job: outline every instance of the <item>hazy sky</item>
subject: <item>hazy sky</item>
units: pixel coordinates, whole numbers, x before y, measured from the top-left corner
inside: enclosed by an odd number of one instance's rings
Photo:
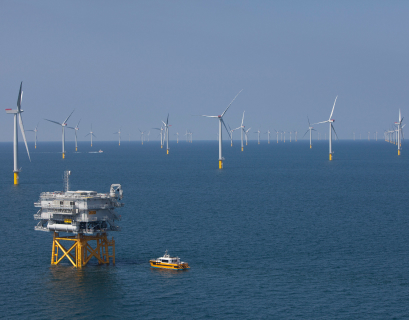
[[[409,53],[409,2],[404,1],[124,1],[0,1],[0,100],[3,110],[0,119],[0,141],[12,141],[13,118],[3,109],[16,107],[19,85],[23,81],[23,117],[25,129],[33,129],[40,120],[38,140],[61,140],[61,128],[42,119],[47,118],[61,122],[76,108],[68,124],[74,127],[81,118],[79,138],[84,141],[91,124],[99,140],[116,140],[114,133],[120,128],[134,140],[139,139],[139,129],[146,130],[159,126],[170,112],[171,134],[193,130],[195,139],[215,139],[218,128],[217,120],[191,116],[203,114],[220,115],[236,94],[243,90],[224,117],[230,127],[238,127],[245,109],[245,125],[252,129],[298,131],[301,136],[308,129],[307,114],[312,122],[327,121],[336,95],[338,99],[334,112],[335,126],[340,139],[352,138],[352,133],[381,132],[397,120],[399,107],[409,117],[408,63]],[[327,125],[316,125],[322,135],[329,130]],[[67,133],[67,140],[74,140],[72,131]],[[32,133],[27,133],[30,142],[34,137]],[[158,134],[151,129],[151,137]]]

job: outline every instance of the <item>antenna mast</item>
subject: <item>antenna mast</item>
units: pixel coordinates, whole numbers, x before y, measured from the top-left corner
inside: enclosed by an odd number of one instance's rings
[[[64,191],[65,192],[69,191],[69,177],[71,173],[71,171],[64,171],[63,183]]]

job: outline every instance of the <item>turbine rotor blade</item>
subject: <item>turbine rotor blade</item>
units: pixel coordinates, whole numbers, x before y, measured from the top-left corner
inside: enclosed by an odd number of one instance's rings
[[[22,89],[22,81],[21,83],[19,93],[17,103],[18,111],[20,111],[21,107],[22,98],[23,94]]]
[[[50,122],[55,123],[61,126],[62,124],[58,122],[47,119],[43,119]]]
[[[220,120],[224,126],[229,136],[229,138],[231,138],[229,130],[227,128],[225,123],[222,118]]]
[[[67,117],[63,123],[65,124],[71,116],[75,110],[75,108],[68,117]]]
[[[221,117],[223,117],[226,112],[237,97],[242,91],[244,89],[240,90],[240,92],[236,95],[228,106],[222,114]]]
[[[333,125],[332,124],[331,122],[331,127],[335,134],[337,140],[339,140],[339,139]]]
[[[330,115],[329,120],[331,120],[333,113],[334,109],[337,99],[338,96],[336,96],[332,110],[331,114]]]
[[[24,141],[27,152],[30,162],[31,162],[31,160],[28,147],[27,144],[26,137],[25,135],[23,123],[21,113],[19,113],[19,122],[21,131]]]
[[[305,134],[304,133],[303,137],[307,134],[309,130],[307,130]]]

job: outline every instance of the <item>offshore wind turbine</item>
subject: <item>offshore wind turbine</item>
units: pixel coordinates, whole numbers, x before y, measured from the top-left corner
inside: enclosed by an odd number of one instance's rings
[[[235,130],[240,129],[240,127],[234,129],[230,129],[232,128],[228,125],[230,134],[231,142],[231,148],[233,145],[233,137],[232,135]]]
[[[292,140],[292,131],[288,132],[290,133],[290,143]]]
[[[297,131],[295,131],[295,142],[297,142]]]
[[[276,132],[277,142],[277,144],[279,140],[279,136],[280,132],[274,129]]]
[[[34,132],[35,134],[35,148],[36,150],[37,136],[39,122],[36,127],[34,128],[36,129],[30,130],[25,130],[27,131]]]
[[[309,132],[310,133],[309,137],[310,135],[310,150],[312,147],[312,130],[316,131],[311,125],[308,117],[307,116],[309,127],[309,128],[306,132],[303,137]]]
[[[260,144],[260,129],[257,130],[259,131],[253,132],[258,134],[258,144]]]
[[[81,120],[81,118],[78,123],[74,128],[75,132],[75,150],[77,153],[77,132],[79,129],[79,124]]]
[[[337,138],[337,135],[333,125],[334,119],[331,119],[334,111],[335,106],[337,99],[337,97],[336,96],[334,103],[331,113],[328,120],[316,123],[317,124],[325,123],[329,123],[329,160],[332,161],[332,153],[333,155],[332,148],[332,132],[333,130]]]
[[[92,146],[92,138],[95,137],[96,137],[93,132],[92,127],[92,123],[91,126],[91,131],[85,136],[86,138],[89,134],[91,138],[91,148]]]
[[[399,117],[398,122],[395,122],[395,124],[397,127],[397,139],[398,151],[398,155],[402,154],[401,153],[401,142],[402,126],[403,117],[401,115],[401,111],[399,108]]]
[[[47,119],[43,119],[45,120],[56,124],[61,125],[62,129],[62,157],[64,160],[65,156],[65,127],[67,126],[67,122],[69,118],[70,118],[72,114],[75,110],[75,108],[71,113],[64,121],[65,122],[60,123],[52,120]],[[74,128],[68,127],[72,129]]]
[[[267,130],[266,134],[268,134],[268,144],[270,144],[270,132],[271,134],[270,130]]]
[[[17,109],[14,110],[10,109],[6,109],[6,114],[14,114],[14,124],[13,145],[14,167],[13,174],[14,172],[14,184],[17,185],[19,184],[19,172],[21,172],[21,168],[18,168],[18,138],[17,117],[19,122],[19,126],[23,137],[27,152],[30,162],[32,161],[30,157],[24,130],[22,118],[21,113],[24,111],[21,109],[21,105],[23,93],[22,88],[22,81],[21,83],[17,103]]]
[[[163,120],[162,123],[164,124],[165,128],[165,133],[167,148],[167,154],[169,154],[169,126],[168,122],[169,118],[169,114],[168,113],[166,124]]]
[[[244,119],[244,115],[245,111],[243,111],[243,115],[241,125],[240,127],[237,127],[241,129],[240,131],[241,133],[241,151],[245,150],[244,149],[243,144],[243,132],[245,135],[245,128],[244,130],[245,126],[243,125]]]
[[[141,131],[138,127],[139,132],[140,130],[141,136],[141,142],[143,146],[144,136],[145,131]]]
[[[222,156],[222,124],[223,124],[228,134],[230,134],[229,133],[223,119],[223,117],[233,102],[236,98],[240,93],[241,93],[242,89],[233,99],[226,109],[225,110],[221,115],[215,116],[201,115],[204,117],[213,118],[217,118],[219,121],[219,169],[222,169],[223,167],[223,162],[224,158]]]
[[[250,131],[251,127],[245,131],[246,147],[248,144],[248,132]]]
[[[177,131],[175,135],[177,136],[177,142],[178,144],[179,134],[179,133]]]
[[[118,134],[119,136],[119,145],[120,147],[121,137],[121,130],[120,128],[118,132],[114,132],[113,134]]]

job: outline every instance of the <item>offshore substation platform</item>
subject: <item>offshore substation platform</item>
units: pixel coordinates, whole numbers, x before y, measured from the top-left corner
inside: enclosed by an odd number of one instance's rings
[[[115,212],[115,208],[124,206],[124,203],[120,202],[122,200],[123,192],[120,184],[112,184],[109,193],[98,193],[95,191],[82,191],[84,190],[72,191],[69,190],[69,181],[70,171],[64,171],[64,191],[46,192],[41,193],[40,198],[34,205],[41,209],[34,215],[34,219],[40,220],[34,229],[38,231],[42,231],[53,232],[53,240],[51,260],[51,265],[57,265],[66,257],[74,267],[80,268],[86,265],[92,257],[96,258],[99,264],[110,264],[110,257],[115,265],[115,243],[114,239],[108,240],[108,231],[120,231],[120,227],[115,222],[121,220],[121,216]],[[60,232],[70,234],[66,236],[60,236]],[[69,244],[68,250],[63,244]],[[96,245],[92,246],[95,240]]]

